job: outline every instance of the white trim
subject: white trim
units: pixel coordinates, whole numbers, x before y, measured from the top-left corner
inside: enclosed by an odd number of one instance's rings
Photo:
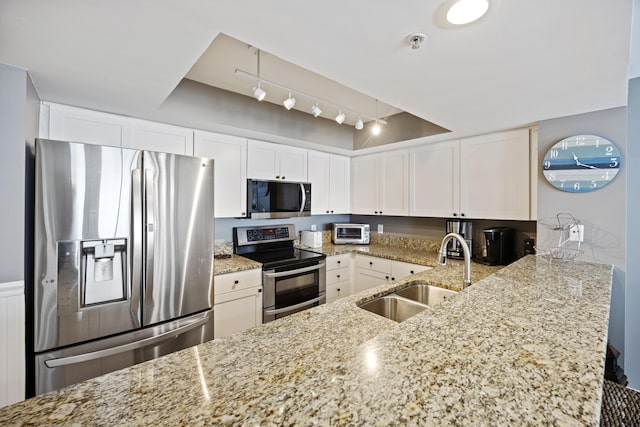
[[[20,296],[24,295],[24,281],[16,281],[10,282],[0,283],[0,298],[14,296]]]

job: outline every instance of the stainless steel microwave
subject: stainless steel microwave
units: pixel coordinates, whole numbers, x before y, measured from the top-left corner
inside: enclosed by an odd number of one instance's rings
[[[334,244],[370,244],[370,228],[369,224],[341,223],[334,223],[332,239]]]
[[[248,217],[256,219],[273,218],[285,218],[307,216],[311,216],[311,183],[306,183],[247,179],[247,209]]]

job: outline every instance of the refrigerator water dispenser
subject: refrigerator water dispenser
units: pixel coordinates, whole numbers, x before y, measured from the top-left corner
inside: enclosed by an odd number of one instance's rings
[[[126,239],[114,239],[112,240],[88,241],[82,241],[82,256],[81,307],[126,300],[126,258]]]

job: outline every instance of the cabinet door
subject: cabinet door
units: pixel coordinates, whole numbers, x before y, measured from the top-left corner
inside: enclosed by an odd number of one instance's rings
[[[133,119],[133,135],[130,141],[122,147],[145,150],[193,156],[193,129],[185,128],[155,122]]]
[[[459,140],[429,144],[410,150],[410,206],[409,215],[413,216],[436,217],[450,217],[459,215],[459,187],[460,183],[459,176]]]
[[[379,203],[379,213],[385,215],[390,215],[407,216],[409,212],[409,173],[408,150],[396,150],[389,152],[380,154],[379,165],[379,186],[380,190]]]
[[[200,157],[214,158],[215,188],[215,218],[232,217],[246,217],[247,165],[247,139],[232,136],[200,131],[196,131],[194,139],[194,155]]]
[[[330,155],[329,178],[329,208],[331,214],[345,214],[350,213],[350,158],[344,156]]]
[[[469,218],[525,220],[529,220],[529,166],[529,129],[517,130],[463,139],[460,144],[460,166],[461,170],[460,199],[460,212]]]
[[[354,214],[363,214],[370,215],[378,213],[378,181],[377,177],[378,173],[378,155],[369,155],[367,156],[355,157],[351,159],[351,212]]]
[[[295,182],[308,182],[307,169],[307,150],[295,147],[277,145],[277,156],[280,179]]]
[[[256,287],[227,293],[216,297],[216,302],[214,305],[214,338],[219,338],[243,331],[252,327],[262,324],[262,287]]]
[[[277,162],[277,157],[276,144],[268,143],[261,141],[248,140],[248,147],[247,174],[248,178],[271,180],[279,179],[279,168]]]
[[[129,146],[131,138],[131,119],[127,117],[78,108],[57,104],[49,104],[49,139],[112,146]]]
[[[350,295],[349,282],[340,282],[335,284],[327,285],[326,292],[326,302],[329,303],[341,298],[345,297]]]
[[[355,293],[378,286],[389,282],[390,279],[389,274],[366,269],[356,268],[355,273],[355,281],[353,284],[353,289],[354,293]]]
[[[308,180],[312,186],[312,193],[311,212],[313,215],[322,214],[330,214],[330,208],[329,204],[330,196],[330,155],[325,153],[310,151],[308,155]]]

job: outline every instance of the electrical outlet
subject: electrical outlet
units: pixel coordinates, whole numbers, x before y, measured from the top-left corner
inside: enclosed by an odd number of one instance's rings
[[[576,224],[578,225],[573,225],[570,229],[569,240],[572,241],[583,242],[584,240],[584,225],[582,224]]]
[[[383,234],[383,224],[378,224],[377,229],[378,234]]]
[[[311,224],[310,226],[310,230],[312,231],[316,231],[316,224]]]

